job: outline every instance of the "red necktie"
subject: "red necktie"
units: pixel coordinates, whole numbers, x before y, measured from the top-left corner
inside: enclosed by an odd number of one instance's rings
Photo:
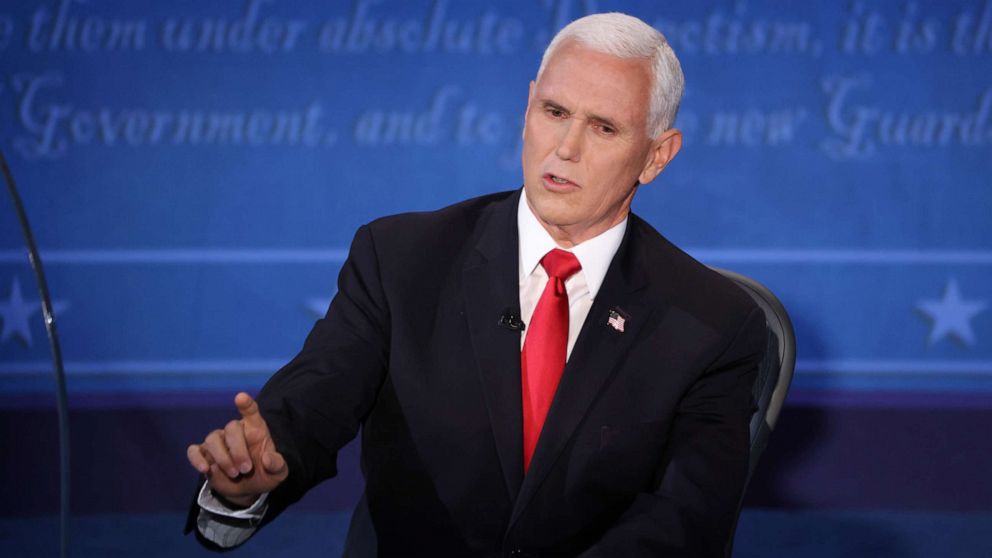
[[[564,368],[566,360],[569,324],[568,298],[564,283],[572,275],[581,269],[581,265],[572,253],[555,248],[542,258],[541,264],[548,274],[549,278],[528,326],[521,357],[524,442],[523,446],[524,470],[527,471],[545,420]]]

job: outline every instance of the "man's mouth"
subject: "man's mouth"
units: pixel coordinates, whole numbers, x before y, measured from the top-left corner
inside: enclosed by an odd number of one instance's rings
[[[550,183],[550,185],[555,186],[577,186],[575,183],[564,177],[548,173],[544,175],[545,181]]]

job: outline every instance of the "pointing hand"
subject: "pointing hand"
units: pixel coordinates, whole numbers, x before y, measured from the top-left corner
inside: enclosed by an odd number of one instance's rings
[[[208,482],[212,489],[226,500],[238,506],[248,507],[262,494],[273,490],[288,477],[288,467],[283,457],[277,450],[256,402],[247,393],[241,392],[235,398],[235,403],[241,416],[240,420],[232,420],[222,429],[215,430],[209,433],[202,444],[191,444],[187,450],[187,456],[192,466],[207,477]]]

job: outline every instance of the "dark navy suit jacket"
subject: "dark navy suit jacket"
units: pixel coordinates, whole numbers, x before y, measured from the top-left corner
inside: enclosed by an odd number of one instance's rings
[[[519,315],[517,209],[520,190],[473,199],[438,211],[385,217],[360,228],[339,277],[339,289],[325,317],[316,323],[300,353],[267,383],[257,398],[278,449],[288,460],[290,478],[271,495],[266,523],[318,482],[335,475],[337,451],[361,431],[365,494],[353,517],[345,556],[603,556],[720,556],[729,537],[747,469],[752,386],[765,343],[764,316],[743,291],[676,248],[638,217],[631,214],[626,233],[574,346],[526,476],[523,471],[519,333],[498,324],[508,310]],[[625,318],[622,332],[607,323],[612,310]]]

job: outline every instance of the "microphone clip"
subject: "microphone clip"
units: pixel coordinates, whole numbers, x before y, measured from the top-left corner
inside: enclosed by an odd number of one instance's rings
[[[502,312],[499,318],[498,323],[499,326],[509,330],[519,332],[525,330],[525,326],[518,313],[508,308]]]

